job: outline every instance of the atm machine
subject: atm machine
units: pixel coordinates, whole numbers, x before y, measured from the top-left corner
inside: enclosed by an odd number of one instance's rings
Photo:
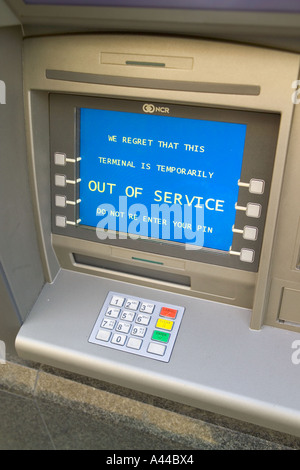
[[[26,167],[34,215],[31,228],[35,235],[44,281],[33,279],[31,304],[18,329],[15,345],[18,356],[277,430],[300,436],[300,184],[299,136],[300,110],[298,103],[300,45],[297,39],[300,12],[298,5],[274,5],[271,13],[266,5],[241,2],[234,12],[222,11],[222,3],[213,11],[198,8],[201,2],[159,2],[151,1],[142,8],[137,2],[115,2],[110,8],[103,2],[12,0],[6,2],[21,22],[24,32],[22,46],[24,107],[27,153]]]

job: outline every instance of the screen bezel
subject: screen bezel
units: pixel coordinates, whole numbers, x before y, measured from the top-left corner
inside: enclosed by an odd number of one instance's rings
[[[122,238],[99,240],[95,229],[79,225],[70,225],[65,228],[57,227],[55,223],[55,215],[57,211],[54,200],[57,189],[52,182],[52,233],[69,236],[80,239],[126,248],[140,252],[150,253],[246,270],[254,272],[258,270],[265,221],[266,217],[280,118],[279,114],[232,109],[226,109],[193,104],[167,102],[163,103],[152,100],[122,99],[114,97],[103,97],[81,96],[61,94],[50,94],[50,134],[51,178],[53,183],[55,170],[53,160],[53,154],[58,151],[64,153],[73,159],[79,157],[79,148],[77,110],[81,108],[104,109],[138,113],[142,114],[144,103],[153,103],[158,107],[169,107],[171,116],[246,124],[247,130],[241,176],[241,181],[248,181],[252,178],[264,179],[265,183],[264,195],[251,194],[244,188],[240,186],[238,198],[238,205],[242,207],[246,205],[250,195],[251,202],[261,204],[262,209],[260,218],[251,221],[242,210],[236,212],[235,228],[239,228],[254,222],[258,230],[257,240],[253,241],[243,240],[239,233],[233,233],[232,251],[238,252],[243,248],[255,249],[255,258],[253,263],[240,262],[240,258],[227,252],[206,248],[187,250],[181,244],[162,240]],[[72,165],[67,165],[65,169],[68,177],[76,180],[79,176],[79,163]],[[77,220],[77,211],[69,206],[66,210],[66,216]],[[69,187],[67,191],[77,191],[69,197],[78,197],[78,189]]]

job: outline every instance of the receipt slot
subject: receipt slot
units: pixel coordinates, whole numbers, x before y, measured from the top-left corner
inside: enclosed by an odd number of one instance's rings
[[[299,324],[285,321],[278,316],[281,288],[299,289],[297,273],[293,273],[293,287],[288,277],[272,279],[276,263],[275,246],[283,235],[277,225],[281,212],[281,195],[289,186],[285,179],[293,155],[288,152],[289,136],[293,134],[293,115],[298,116],[291,99],[290,86],[298,75],[299,57],[293,54],[245,46],[179,38],[141,37],[138,43],[132,36],[96,35],[70,37],[29,38],[24,41],[24,80],[29,162],[36,215],[36,223],[47,282],[17,336],[16,347],[20,356],[145,392],[283,431],[300,434],[300,405],[297,393],[286,393],[286,388],[297,391],[299,384],[291,357],[291,345],[299,336]],[[152,57],[154,62],[111,61],[119,54],[125,57],[134,50],[140,57]],[[156,65],[155,56],[171,60]],[[292,296],[285,295],[284,306]]]

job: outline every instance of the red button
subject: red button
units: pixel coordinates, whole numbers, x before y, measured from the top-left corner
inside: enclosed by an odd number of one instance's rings
[[[175,319],[175,318],[177,314],[177,310],[176,309],[166,308],[168,307],[163,307],[161,310],[160,314],[161,316]]]

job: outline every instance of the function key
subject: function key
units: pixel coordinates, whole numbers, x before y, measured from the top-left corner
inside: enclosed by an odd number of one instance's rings
[[[125,298],[120,296],[114,295],[113,294],[112,300],[111,298],[110,304],[115,306],[122,307],[124,302]]]
[[[156,330],[154,330],[153,334],[151,339],[157,341],[166,343],[168,342],[170,337],[170,333],[165,332]]]
[[[138,338],[130,337],[127,343],[127,347],[138,350],[139,348],[140,350],[142,343],[144,341]]]
[[[136,311],[138,307],[139,303],[139,301],[132,299],[128,298],[125,304],[125,308]]]
[[[162,307],[160,314],[160,316],[166,317],[170,318],[175,319],[178,311],[175,309],[170,308],[166,307]]]
[[[146,313],[152,314],[154,310],[155,305],[151,303],[146,302],[142,302],[141,306],[140,307],[140,311]]]
[[[96,337],[96,339],[103,341],[107,341],[106,342],[109,340],[111,333],[109,330],[104,330],[100,329],[97,334]]]
[[[165,352],[166,346],[156,343],[150,343],[147,350],[150,353],[158,355],[163,356]]]
[[[166,330],[172,330],[174,323],[173,321],[160,318],[157,320],[156,327],[159,328]]]

